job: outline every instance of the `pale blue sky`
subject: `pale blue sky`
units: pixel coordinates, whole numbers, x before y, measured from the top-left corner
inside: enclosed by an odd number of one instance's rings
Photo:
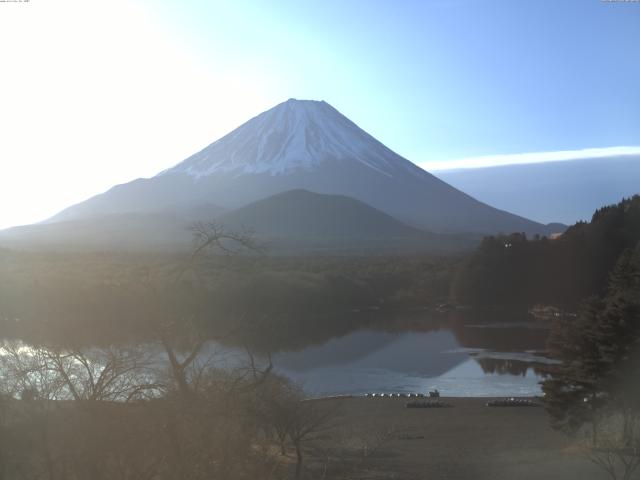
[[[366,1],[329,0],[320,2],[288,1],[252,2],[148,2],[163,23],[180,35],[201,60],[227,58],[230,65],[254,64],[255,81],[268,80],[279,99],[288,97],[324,99],[399,152],[416,162],[483,155],[630,145],[640,145],[640,4],[585,0],[486,1],[474,0]]]
[[[259,113],[291,97],[327,101],[389,147],[420,166],[481,165],[488,160],[468,157],[490,156],[493,163],[541,159],[572,158],[572,154],[554,152],[585,149],[598,156],[603,148],[616,147],[618,151],[640,150],[640,3],[593,0],[532,0],[312,1],[84,0],[32,0],[27,3],[0,2],[0,59],[4,68],[0,91],[0,203],[13,206],[0,210],[0,227],[38,221],[116,184],[155,174],[181,161]]]

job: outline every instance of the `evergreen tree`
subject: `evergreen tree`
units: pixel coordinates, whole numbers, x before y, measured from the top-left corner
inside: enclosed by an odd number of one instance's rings
[[[571,434],[583,432],[589,442],[588,456],[606,470],[613,478],[617,478],[619,467],[624,471],[622,478],[628,478],[640,465],[640,242],[635,249],[623,252],[610,275],[605,295],[601,298],[593,297],[583,303],[577,318],[568,317],[557,323],[549,341],[550,352],[563,363],[551,371],[551,377],[542,383],[546,406],[552,418],[552,426]]]
[[[464,261],[456,274],[452,288],[454,296],[461,302],[475,306],[504,306],[531,307],[537,303],[550,304],[574,311],[586,297],[605,294],[609,274],[623,251],[633,248],[640,240],[640,194],[617,204],[601,208],[595,212],[590,223],[578,222],[557,239],[535,238],[530,240],[521,234],[485,238],[477,250]]]
[[[640,242],[634,250],[627,250],[622,254],[613,271],[604,298],[593,297],[584,302],[576,318],[566,317],[555,325],[549,341],[549,347],[553,356],[563,363],[551,372],[551,377],[543,383],[547,405],[557,427],[572,431],[584,424],[589,419],[593,419],[602,408],[633,409],[640,413],[640,399],[636,386],[640,380],[640,373],[637,368],[640,351]]]

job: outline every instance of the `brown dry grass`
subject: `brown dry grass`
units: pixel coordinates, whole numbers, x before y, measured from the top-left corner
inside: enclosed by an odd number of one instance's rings
[[[360,438],[364,443],[387,432],[387,437],[379,447],[365,458],[352,457],[347,463],[358,462],[357,467],[347,476],[339,478],[396,479],[433,479],[550,480],[588,480],[605,478],[604,474],[573,449],[570,440],[550,428],[545,408],[521,407],[486,407],[487,398],[444,398],[453,408],[417,409],[405,409],[406,399],[384,399],[350,398],[342,401],[342,426],[327,441],[327,445],[336,444],[343,438]]]

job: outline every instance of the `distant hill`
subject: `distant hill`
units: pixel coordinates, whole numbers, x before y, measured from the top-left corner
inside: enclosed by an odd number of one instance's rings
[[[406,225],[393,217],[358,200],[346,196],[315,193],[300,189],[296,189],[271,196],[227,213],[219,217],[219,221],[228,228],[237,230],[247,228],[255,232],[257,238],[271,241],[274,247],[300,250],[318,249],[363,250],[391,250],[395,249],[419,251],[430,250],[449,251],[469,248],[480,239],[476,236],[432,234]]]
[[[285,192],[268,197],[222,215],[220,220],[225,226],[236,229],[242,226],[249,226],[259,234],[273,237],[304,238],[314,239],[329,238],[406,238],[422,236],[424,232],[404,224],[392,217],[362,202],[346,196],[321,194],[299,189]]]
[[[272,195],[295,189],[352,197],[417,228],[439,233],[509,233],[514,231],[545,234],[553,233],[544,225],[490,206],[449,185],[396,153],[368,134],[326,102],[290,99],[253,118],[192,156],[153,177],[115,186],[106,192],[64,210],[48,221],[55,222],[124,213],[152,213],[168,209],[176,211],[205,203],[212,203],[232,210]]]
[[[446,170],[433,172],[440,178],[455,187],[488,204],[543,223],[554,222],[562,222],[569,225],[581,220],[589,220],[594,210],[601,206],[618,202],[621,198],[640,193],[640,156],[635,155],[591,159],[584,159],[454,170]]]
[[[479,235],[450,235],[429,233],[406,225],[391,216],[348,196],[320,194],[298,189],[277,194],[225,213],[218,207],[207,204],[192,208],[184,212],[144,213],[121,213],[13,228],[0,232],[0,245],[16,248],[33,248],[103,250],[186,250],[192,247],[192,233],[190,229],[194,222],[215,220],[230,231],[251,230],[258,241],[267,243],[270,253],[373,253],[454,252],[473,248],[481,240]]]

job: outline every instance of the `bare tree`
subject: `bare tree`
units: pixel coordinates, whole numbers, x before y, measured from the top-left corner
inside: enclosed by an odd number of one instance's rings
[[[140,347],[108,347],[92,349],[71,348],[67,350],[51,349],[45,351],[45,356],[51,372],[56,376],[61,383],[61,389],[67,392],[77,401],[127,401],[144,391],[156,390],[160,387],[151,376],[150,364],[147,353]]]
[[[290,411],[290,421],[286,432],[294,447],[296,455],[295,479],[299,479],[302,471],[304,455],[304,447],[306,443],[318,438],[319,436],[335,426],[333,422],[336,417],[339,405],[334,403],[332,404],[325,401],[313,401],[303,400],[296,403]]]
[[[302,471],[306,447],[315,440],[319,440],[326,432],[334,427],[340,404],[334,401],[312,400],[305,400],[301,390],[297,387],[290,384],[287,380],[277,376],[273,376],[260,387],[255,409],[259,422],[272,433],[279,446],[281,455],[286,455],[287,446],[288,442],[294,449],[296,458],[295,479],[299,479]]]
[[[129,401],[144,391],[155,390],[160,387],[153,377],[149,355],[143,346],[127,347],[119,346],[83,348],[75,347],[70,348],[39,346],[25,346],[18,342],[4,342],[0,359],[0,366],[2,366],[2,382],[9,395],[16,396],[28,395],[45,400],[109,401]]]
[[[67,348],[23,345],[19,342],[4,342],[0,356],[0,370],[6,395],[11,397],[17,406],[12,414],[12,422],[17,433],[35,448],[17,450],[23,458],[26,452],[41,456],[39,461],[22,459],[15,467],[23,465],[22,470],[42,464],[40,475],[49,479],[82,477],[103,478],[114,463],[119,446],[128,440],[124,434],[128,410],[125,405],[132,400],[147,395],[158,397],[160,385],[156,383],[147,353],[143,347]],[[140,463],[146,462],[151,455],[147,454],[140,459]],[[24,475],[37,474],[24,471]]]
[[[185,399],[189,397],[195,388],[190,371],[201,353],[207,339],[199,333],[191,321],[186,321],[179,326],[174,322],[167,323],[161,326],[158,332],[159,340],[168,360],[171,379],[180,395]],[[182,332],[177,333],[178,329]]]
[[[273,366],[269,354],[263,362],[248,346],[246,366],[231,371],[217,368],[215,355],[200,324],[208,309],[203,309],[209,286],[199,276],[209,253],[235,254],[244,249],[257,253],[261,250],[248,232],[230,233],[215,223],[195,225],[195,248],[187,264],[158,271],[142,268],[136,277],[138,290],[126,298],[135,299],[142,292],[145,301],[125,305],[136,314],[152,319],[157,338],[155,345],[94,347],[34,345],[28,346],[18,342],[0,342],[0,398],[19,405],[24,418],[11,417],[32,447],[19,447],[33,457],[34,471],[24,469],[20,475],[25,478],[70,479],[78,478],[142,480],[168,479],[245,478],[259,431],[254,423],[248,420],[247,406],[270,377]],[[5,422],[0,418],[0,480],[3,472]],[[175,298],[187,299],[188,309]],[[7,411],[0,400],[0,417]]]
[[[583,450],[588,459],[605,471],[613,480],[630,480],[640,467],[640,416],[631,411],[610,413],[599,420],[599,429],[588,433],[583,444]]]
[[[188,396],[205,370],[211,366],[211,356],[203,361],[202,350],[207,340],[198,328],[194,316],[180,318],[179,325],[176,319],[168,319],[158,327],[158,337],[168,359],[172,377],[181,395]],[[193,235],[193,250],[188,263],[178,271],[168,288],[175,288],[175,284],[180,282],[188,271],[196,271],[199,266],[205,265],[210,254],[219,253],[234,255],[244,252],[264,253],[264,246],[256,241],[251,231],[245,230],[238,232],[229,231],[221,224],[215,221],[194,223],[191,228]]]
[[[221,224],[215,221],[205,223],[201,222],[196,222],[191,228],[193,234],[194,246],[192,255],[192,259],[198,259],[203,255],[213,252],[220,252],[233,255],[248,251],[259,253],[263,253],[266,247],[262,244],[257,242],[252,231],[246,229],[238,232],[229,231]]]

